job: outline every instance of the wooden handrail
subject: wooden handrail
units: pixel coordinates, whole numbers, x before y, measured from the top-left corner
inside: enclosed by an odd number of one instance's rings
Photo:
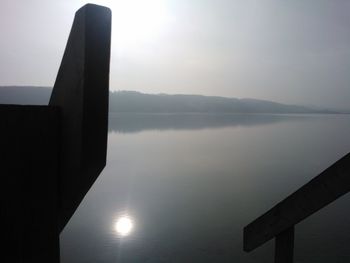
[[[343,157],[321,173],[271,209],[248,225],[244,229],[244,243],[243,247],[244,251],[249,252],[275,237],[276,237],[276,250],[284,245],[279,246],[278,237],[287,231],[291,231],[294,227],[298,223],[329,204],[350,191],[350,152]],[[289,248],[293,249],[293,246],[287,245]],[[287,239],[280,238],[283,242]],[[288,261],[278,261],[281,262],[290,262]],[[276,255],[280,252],[276,251]],[[292,241],[291,235],[289,235]]]

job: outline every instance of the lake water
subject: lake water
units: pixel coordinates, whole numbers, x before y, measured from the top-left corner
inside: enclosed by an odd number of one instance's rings
[[[108,147],[108,164],[61,235],[61,261],[65,263],[162,262],[273,262],[274,246],[273,240],[250,253],[243,252],[243,227],[314,177],[334,162],[350,151],[350,115],[205,115],[201,114],[173,115],[143,115],[111,114]],[[295,249],[295,262],[350,262],[350,196],[346,195],[296,226]],[[122,236],[115,231],[115,223],[119,216],[126,214],[132,219],[133,228],[128,236]]]

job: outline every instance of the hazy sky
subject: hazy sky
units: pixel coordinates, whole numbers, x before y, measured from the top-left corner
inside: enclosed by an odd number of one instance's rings
[[[112,49],[110,86],[112,90],[135,90],[148,93],[177,93],[259,98],[288,103],[350,108],[350,1],[344,0],[161,0],[102,0],[89,2],[107,5],[112,9],[113,15]],[[75,0],[0,0],[0,85],[36,85],[53,86],[75,11],[87,1]]]

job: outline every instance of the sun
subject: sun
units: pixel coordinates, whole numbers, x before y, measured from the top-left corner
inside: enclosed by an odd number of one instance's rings
[[[112,10],[112,42],[117,48],[128,49],[145,44],[154,42],[165,30],[171,19],[170,15],[168,13],[164,0],[97,0],[96,3],[107,6]]]
[[[131,218],[127,216],[121,216],[115,223],[114,227],[116,232],[121,236],[126,236],[130,234],[133,228],[133,222]]]
[[[155,0],[142,1],[138,0],[129,0],[127,1],[116,1],[112,8],[114,22],[113,23],[113,31],[117,38],[119,37],[122,41],[126,41],[130,43],[138,41],[152,40],[155,37],[161,32],[166,21],[166,11],[163,1]]]

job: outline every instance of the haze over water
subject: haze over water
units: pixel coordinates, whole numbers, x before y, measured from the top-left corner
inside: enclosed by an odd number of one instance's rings
[[[61,236],[61,261],[65,263],[112,262],[241,262],[246,263],[273,262],[273,241],[249,254],[243,252],[242,228],[348,152],[350,148],[350,119],[348,115],[206,115],[202,114],[178,115],[140,115],[111,115],[107,166],[87,196]],[[232,0],[93,0],[88,2],[109,6],[113,13],[110,78],[110,90],[133,90],[145,93],[194,94],[270,100],[283,103],[349,110],[350,54],[350,1],[338,0],[266,1]],[[53,86],[75,13],[87,0],[38,1],[1,0],[0,9],[0,86],[18,85]],[[350,262],[349,200],[347,195],[296,227],[295,262]]]
[[[156,115],[144,115],[146,125],[142,125],[141,117],[126,116],[122,114],[111,114],[107,166],[88,194],[61,236],[61,255],[63,263],[78,262],[266,262],[273,262],[273,241],[249,254],[242,251],[243,242],[242,233],[243,227],[301,186],[348,152],[350,148],[350,117],[346,115],[227,115],[222,123],[213,123],[212,117],[204,115],[169,116],[169,122]],[[295,251],[296,262],[350,262],[348,247],[350,239],[348,207],[350,200],[348,194],[296,226]],[[115,222],[122,214],[132,218],[133,228],[127,236],[120,236],[115,230]],[[182,123],[171,119],[184,119]]]

